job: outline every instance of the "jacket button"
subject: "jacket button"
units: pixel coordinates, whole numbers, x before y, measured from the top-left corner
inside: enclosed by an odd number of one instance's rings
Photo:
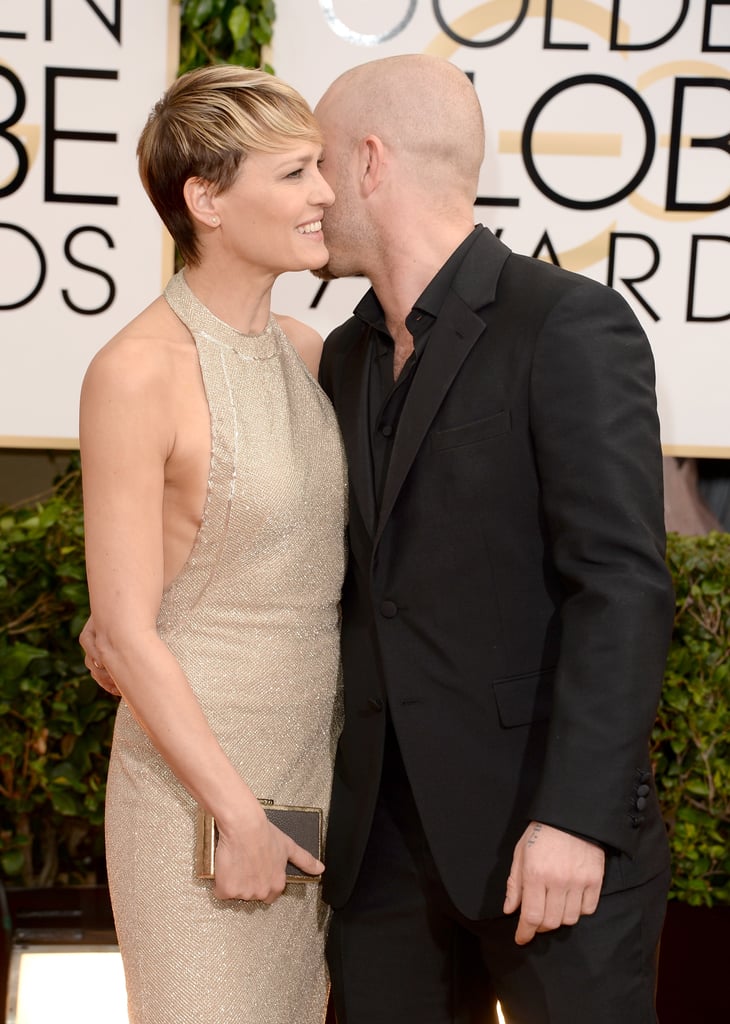
[[[396,616],[398,611],[397,605],[392,600],[385,600],[381,602],[380,609],[382,615],[387,618],[392,618]]]
[[[650,792],[650,788],[647,784],[643,784],[637,787],[636,793],[640,797],[646,797]]]
[[[382,711],[384,707],[384,703],[382,699],[378,697],[368,697],[368,703],[371,709],[377,712]]]
[[[645,809],[647,802],[646,797],[642,796],[638,796],[636,800],[636,808],[638,811],[642,811]]]

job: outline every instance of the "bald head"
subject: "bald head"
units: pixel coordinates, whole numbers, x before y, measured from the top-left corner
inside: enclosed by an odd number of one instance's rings
[[[354,142],[370,134],[377,135],[387,147],[408,163],[415,185],[421,182],[428,187],[455,187],[473,199],[477,190],[479,170],[484,156],[484,130],[481,108],[472,83],[462,71],[446,60],[423,54],[409,54],[380,59],[353,68],[339,77],[325,93],[315,111],[333,125],[339,136]]]

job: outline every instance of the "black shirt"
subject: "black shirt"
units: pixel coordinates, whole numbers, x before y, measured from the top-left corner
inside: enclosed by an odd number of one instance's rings
[[[372,289],[361,300],[353,313],[370,329],[371,347],[368,388],[369,431],[376,506],[380,506],[394,441],[402,411],[427,341],[460,266],[479,233],[476,227],[457,248],[428,285],[414,305],[405,322],[414,340],[414,350],[404,365],[397,379],[393,379],[394,355],[394,342],[387,329],[383,310]]]

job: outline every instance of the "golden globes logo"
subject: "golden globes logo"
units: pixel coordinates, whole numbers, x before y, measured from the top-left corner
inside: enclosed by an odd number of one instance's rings
[[[720,94],[730,100],[730,74],[726,68],[706,60],[669,61],[644,72],[633,85],[621,78],[603,74],[584,74],[567,77],[551,85],[532,103],[521,132],[501,132],[500,152],[514,152],[516,142],[527,174],[534,188],[556,206],[580,211],[607,209],[625,200],[644,216],[663,220],[699,218],[730,206],[730,190],[721,195],[681,194],[681,161],[690,149],[730,154],[730,143],[725,120],[722,132],[698,137],[686,131],[686,111],[697,107],[699,94],[707,109]],[[544,50],[588,50],[589,42],[560,38],[555,20],[577,25],[602,40],[609,54],[624,55],[633,52],[659,51],[674,39],[686,23],[690,0],[684,0],[659,34],[639,40],[622,13],[637,13],[635,4],[614,0],[607,9],[583,0],[481,4],[448,25],[437,0],[433,9],[442,32],[427,49],[448,57],[457,46],[482,48],[502,43],[516,32],[527,17],[543,18],[542,46]],[[612,286],[617,279],[619,254],[622,244],[644,245],[650,262],[638,275],[621,277],[622,283],[655,322],[661,315],[637,286],[653,277],[662,262],[658,242],[648,233],[615,231],[613,225],[568,252],[558,253],[546,228],[532,255],[547,255],[553,262],[579,271],[607,257],[607,283]],[[540,164],[540,156],[600,157],[617,162],[626,148],[640,155],[636,167],[612,190],[589,193],[595,183],[591,175],[585,194],[575,194],[582,177],[575,174],[575,161],[562,161],[567,183],[558,186]],[[689,238],[685,319],[689,321],[716,321],[730,319],[728,310],[702,312],[696,308],[697,279],[703,253],[730,240],[725,235],[695,233]],[[615,130],[580,133],[555,127],[541,130],[541,125],[563,107],[570,125],[572,112],[582,121],[583,109],[574,101],[580,89],[591,93],[592,122],[597,125],[603,112],[614,122]],[[658,135],[651,108],[642,94],[664,79],[673,86],[669,122]],[[653,171],[659,146],[667,151],[663,202],[649,202],[638,190]],[[720,4],[706,0],[700,36],[693,44],[703,53],[730,51],[730,44],[716,42],[712,18]],[[704,188],[727,180],[727,166],[693,176]],[[518,197],[481,197],[483,205],[519,205]],[[634,145],[624,147],[625,124],[634,124]],[[508,27],[484,40],[478,37],[500,26],[507,19]],[[610,89],[613,101],[596,95]],[[610,178],[604,167],[594,178]],[[507,8],[520,7],[510,21]],[[663,4],[664,13],[672,16],[671,5]]]
[[[730,70],[708,55],[729,52],[727,0],[705,0],[694,4],[691,19],[689,0],[533,0],[500,0],[468,6],[458,0],[433,0],[429,5],[436,31],[424,51],[450,59],[462,49],[473,58],[474,70],[468,72],[477,88],[495,50],[524,36],[534,48],[535,26],[541,28],[538,58],[565,56],[562,67],[582,61],[581,54],[598,52],[602,71],[565,75],[547,85],[525,106],[521,126],[498,131],[499,157],[518,157],[533,193],[479,195],[476,206],[515,209],[540,197],[542,216],[555,211],[593,212],[628,207],[632,230],[620,230],[617,211],[606,225],[583,241],[567,247],[554,243],[562,226],[540,229],[531,254],[579,272],[606,260],[606,284],[620,281],[654,322],[662,315],[640,286],[660,271],[661,243],[644,223],[663,222],[663,231],[706,219],[730,206],[727,159],[730,154]],[[720,321],[730,319],[725,296],[698,297],[701,269],[729,253],[730,236],[713,232],[674,232],[683,251],[671,254],[686,261],[685,321]],[[379,11],[343,11],[347,4],[319,0],[330,31],[356,45],[373,47],[402,35],[418,11],[418,0]],[[536,81],[545,82],[545,75],[532,67],[527,47],[520,56],[527,71],[516,70],[523,90],[533,73]],[[657,60],[629,78],[627,57],[640,54]],[[695,59],[662,59],[668,48],[680,46]],[[619,264],[630,254],[633,270],[622,271]],[[494,97],[490,95],[484,105],[488,116]],[[510,243],[503,227],[494,229]]]

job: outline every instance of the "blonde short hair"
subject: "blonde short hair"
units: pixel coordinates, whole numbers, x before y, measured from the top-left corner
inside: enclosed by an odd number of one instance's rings
[[[139,172],[146,191],[165,225],[174,239],[185,262],[194,265],[199,262],[200,254],[195,225],[185,203],[183,187],[188,178],[197,177],[209,182],[216,192],[223,192],[233,184],[242,163],[249,152],[281,152],[300,140],[321,144],[322,137],[317,123],[306,101],[289,85],[262,70],[222,64],[190,71],[178,78],[155,105],[141,134],[137,149]]]

